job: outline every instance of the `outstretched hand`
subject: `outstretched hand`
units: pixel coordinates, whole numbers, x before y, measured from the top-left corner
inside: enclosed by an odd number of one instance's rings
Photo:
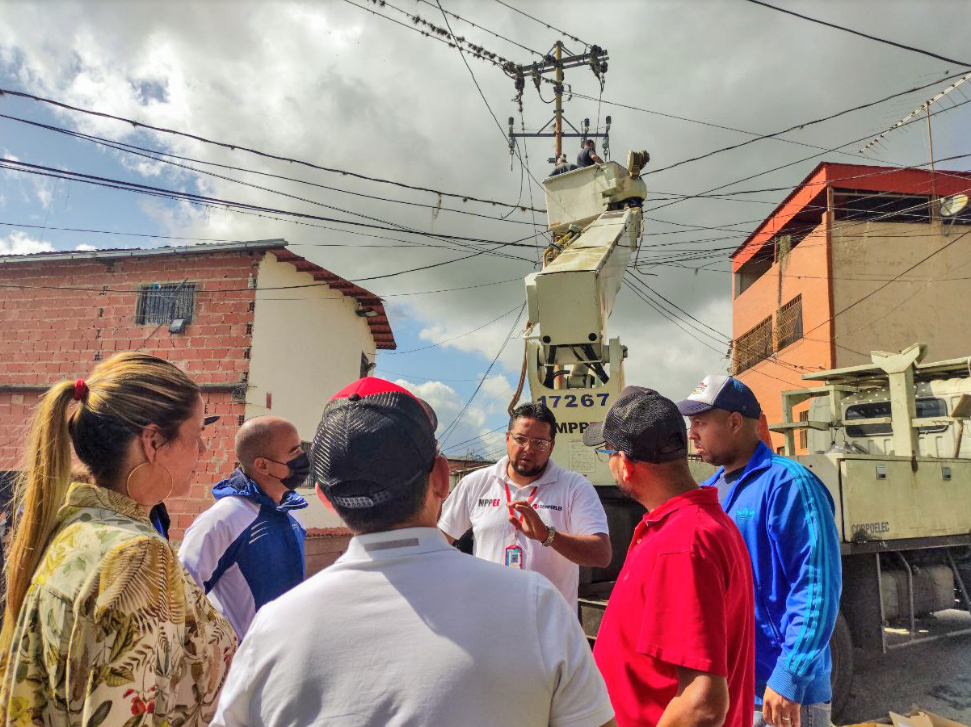
[[[508,505],[514,514],[509,517],[510,523],[527,537],[541,542],[545,541],[549,534],[549,528],[542,520],[531,504],[524,501],[516,501]]]

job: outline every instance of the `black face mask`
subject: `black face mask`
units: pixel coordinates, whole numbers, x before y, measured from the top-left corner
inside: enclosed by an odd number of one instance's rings
[[[279,464],[286,465],[289,469],[289,475],[280,480],[283,485],[289,489],[293,489],[305,482],[311,471],[311,466],[309,458],[306,452],[302,451],[298,456],[288,462],[279,462],[275,460],[269,460]]]

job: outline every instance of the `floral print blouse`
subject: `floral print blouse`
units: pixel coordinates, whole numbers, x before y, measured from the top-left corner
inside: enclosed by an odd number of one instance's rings
[[[95,485],[73,483],[58,516],[59,524],[28,590],[20,612],[7,669],[0,687],[0,726],[89,727],[204,727],[210,720],[237,642],[230,624],[211,607],[204,594],[186,574],[170,544],[155,531],[144,510],[128,497]]]

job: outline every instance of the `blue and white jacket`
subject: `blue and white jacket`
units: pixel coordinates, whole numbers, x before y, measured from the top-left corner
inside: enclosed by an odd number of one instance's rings
[[[761,442],[743,472],[724,496],[721,504],[739,528],[752,558],[755,591],[756,653],[756,700],[759,704],[767,686],[786,698],[805,705],[831,701],[830,673],[832,666],[829,644],[838,614],[842,584],[840,546],[832,497],[820,480],[807,468],[788,458],[775,455]],[[723,468],[701,485],[716,485],[724,474]]]
[[[280,505],[265,495],[257,484],[238,469],[214,487],[215,504],[197,517],[186,532],[179,550],[179,557],[189,574],[205,591],[215,608],[228,619],[241,640],[259,609],[303,581],[305,528],[291,511],[308,507],[305,499],[294,491],[287,491]]]

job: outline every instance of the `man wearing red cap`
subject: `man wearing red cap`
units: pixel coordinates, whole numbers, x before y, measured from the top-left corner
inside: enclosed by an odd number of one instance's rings
[[[338,392],[327,406],[310,450],[317,493],[332,505],[354,535],[346,553],[336,563],[260,610],[236,655],[212,724],[216,727],[331,725],[346,727],[414,725],[607,727],[616,724],[603,682],[574,615],[549,581],[534,573],[519,573],[457,552],[435,526],[449,487],[447,460],[438,453],[430,414],[410,392],[389,382],[369,376]]]

